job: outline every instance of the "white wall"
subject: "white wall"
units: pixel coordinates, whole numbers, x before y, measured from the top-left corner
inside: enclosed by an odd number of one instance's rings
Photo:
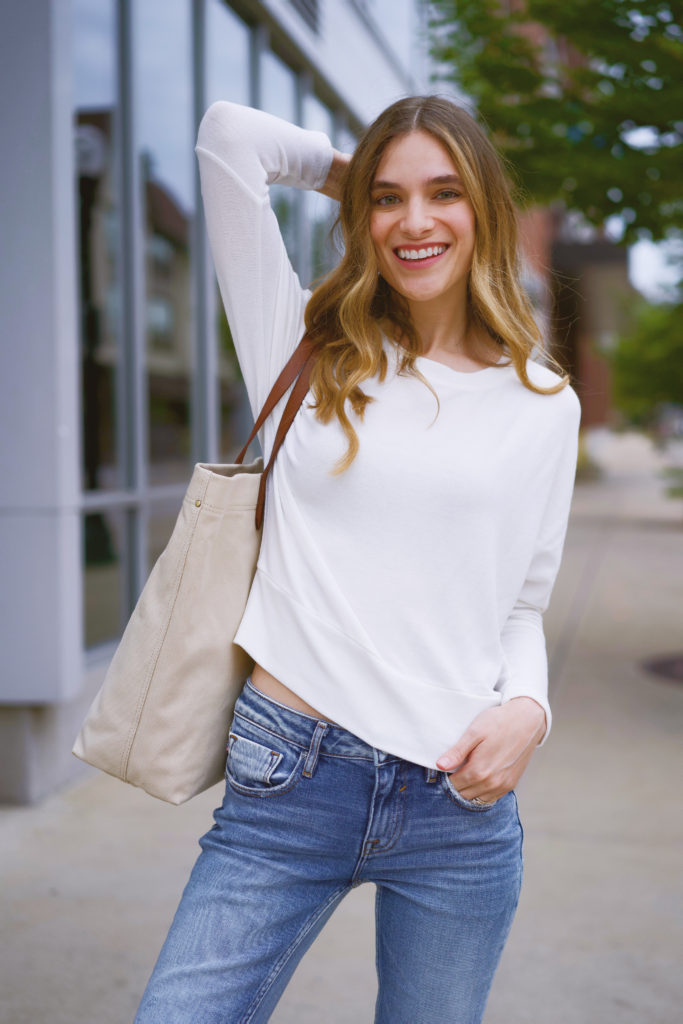
[[[34,0],[30,3],[4,5],[0,19],[0,129],[6,156],[0,164],[0,233],[3,255],[0,282],[0,643],[0,703],[35,703],[61,701],[82,689],[80,543],[78,476],[79,380],[76,317],[76,279],[73,147],[70,114],[70,24],[68,0]]]
[[[418,0],[395,0],[397,28],[401,33],[401,40],[392,48],[392,25],[384,19],[379,24],[392,52],[388,52],[372,37],[365,20],[350,0],[320,0],[320,27],[317,33],[310,29],[288,0],[264,0],[263,4],[307,57],[323,74],[361,122],[369,122],[394,100],[411,93],[425,91],[428,85],[421,77],[425,62],[418,58],[421,46],[415,33],[415,62],[409,74],[400,62],[406,48],[405,39],[406,25],[417,19]],[[375,11],[376,18],[381,19],[387,5],[380,5]],[[368,9],[371,17],[375,6],[370,2]]]

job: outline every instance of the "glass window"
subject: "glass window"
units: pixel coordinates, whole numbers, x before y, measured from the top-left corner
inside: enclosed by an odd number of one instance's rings
[[[220,385],[220,430],[219,449],[221,458],[228,462],[232,461],[245,442],[251,430],[253,420],[230,329],[216,284],[216,323],[215,327],[218,345],[218,358]]]
[[[218,100],[228,100],[248,106],[250,99],[250,33],[246,24],[221,0],[209,0],[206,9],[206,107]]]
[[[261,76],[261,107],[268,112],[291,122],[296,121],[297,111],[297,82],[295,73],[269,50],[262,53]],[[297,190],[277,185],[270,188],[271,203],[278,219],[281,231],[291,259],[295,267],[299,266],[297,240]]]
[[[126,568],[128,564],[127,549],[126,512],[119,510],[87,514],[84,518],[84,634],[85,644],[88,648],[113,641],[119,637],[128,614],[126,602],[127,587]]]
[[[118,136],[116,53],[116,14],[114,0],[72,0],[72,29],[75,107],[73,115],[76,152],[77,196],[77,233],[80,265],[79,286],[82,410],[82,488],[87,491],[119,489],[123,486],[124,474],[120,436],[122,395],[121,296],[121,214],[119,186],[116,171]]]
[[[250,30],[222,0],[209,0],[206,11],[206,106],[217,100],[223,99],[248,105],[250,101]],[[251,427],[250,414],[230,330],[216,280],[215,285],[217,318],[215,326],[218,360],[220,415],[220,451],[222,459],[231,460],[244,443]]]
[[[151,485],[187,481],[192,455],[191,432],[191,382],[193,353],[190,242],[194,212],[194,139],[192,99],[191,8],[189,0],[149,0],[133,5],[134,23],[135,100],[137,133],[136,149],[140,163],[145,245],[146,352],[149,413],[149,477]]]
[[[261,77],[261,105],[263,109],[276,116],[293,122],[296,118],[297,96],[297,84],[295,72],[270,50],[262,52]]]
[[[331,233],[339,204],[317,192],[307,191],[302,196],[305,206],[305,215],[304,222],[309,236],[306,240],[310,254],[311,284],[323,276],[337,263],[338,257],[332,241]],[[309,129],[324,132],[330,139],[334,139],[334,119],[331,111],[315,95],[309,94],[305,97],[303,106],[304,126]]]

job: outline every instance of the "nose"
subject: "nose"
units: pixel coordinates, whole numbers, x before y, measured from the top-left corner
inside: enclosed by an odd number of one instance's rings
[[[431,231],[434,222],[422,197],[413,197],[406,202],[403,209],[403,216],[401,222],[401,227],[404,233],[413,237],[418,237]]]

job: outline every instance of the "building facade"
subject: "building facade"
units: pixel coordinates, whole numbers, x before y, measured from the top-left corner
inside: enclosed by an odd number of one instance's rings
[[[339,149],[351,149],[356,132],[394,98],[428,88],[422,4],[414,0],[34,0],[29,4],[6,4],[0,13],[0,72],[5,159],[0,172],[0,228],[3,246],[0,298],[2,477],[0,665],[0,801],[31,802],[86,770],[70,753],[73,740],[149,570],[166,543],[194,461],[229,461],[250,428],[247,408],[207,246],[193,146],[200,117],[211,102],[220,98],[246,103],[328,133]],[[303,282],[313,281],[336,258],[330,237],[331,203],[320,196],[276,187],[272,198],[292,259]]]

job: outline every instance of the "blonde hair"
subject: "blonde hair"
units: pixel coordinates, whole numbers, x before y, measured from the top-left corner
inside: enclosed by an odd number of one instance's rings
[[[391,140],[417,130],[428,132],[444,146],[459,173],[475,216],[475,244],[468,285],[469,319],[505,349],[523,385],[536,393],[553,394],[569,383],[558,364],[546,353],[546,360],[563,376],[558,384],[544,389],[530,381],[525,364],[534,349],[543,349],[543,341],[530,302],[520,282],[517,217],[509,185],[497,153],[479,125],[466,111],[438,95],[402,99],[387,108],[366,131],[352,156],[345,175],[339,214],[344,250],[340,263],[314,291],[305,312],[306,329],[319,350],[311,378],[317,418],[326,424],[336,415],[348,441],[348,449],[334,471],[343,473],[356,456],[360,444],[346,409],[346,401],[360,418],[371,399],[361,391],[362,381],[377,375],[384,380],[388,366],[382,342],[383,329],[403,346],[400,371],[414,374],[427,383],[415,364],[421,345],[405,300],[378,274],[378,264],[370,231],[371,189],[383,153]],[[481,360],[495,366],[496,360]]]

